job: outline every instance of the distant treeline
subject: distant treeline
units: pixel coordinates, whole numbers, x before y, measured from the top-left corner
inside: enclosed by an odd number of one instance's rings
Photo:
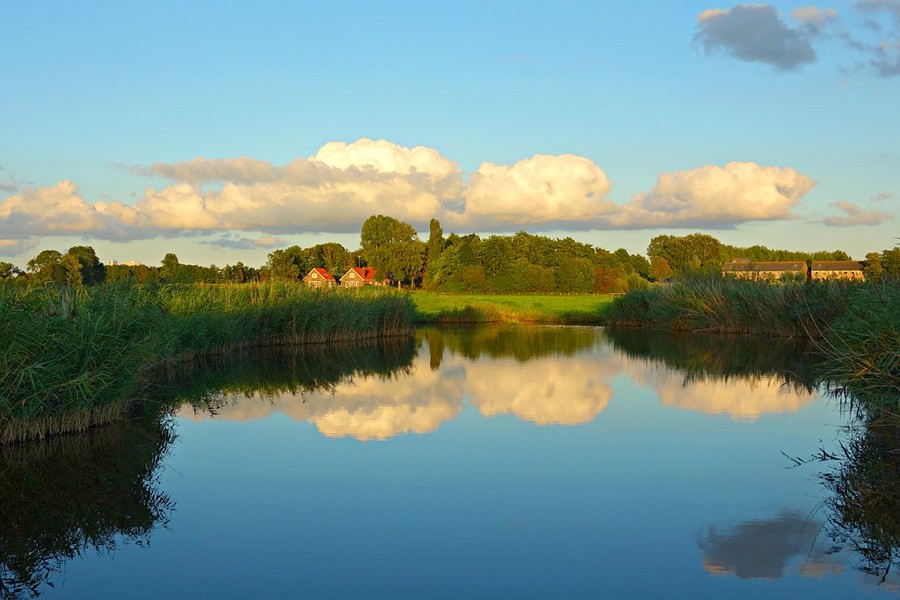
[[[28,262],[25,273],[10,263],[0,262],[0,279],[20,283],[66,283],[72,285],[89,285],[101,283],[244,283],[274,281],[299,281],[314,268],[325,268],[338,279],[352,267],[374,267],[377,280],[389,278],[401,286],[421,287],[435,291],[480,293],[619,292],[643,289],[649,282],[676,280],[721,273],[723,264],[739,257],[756,262],[780,261],[851,260],[844,250],[805,252],[772,249],[759,245],[741,247],[726,245],[711,235],[696,233],[682,236],[660,235],[651,239],[646,255],[631,254],[623,248],[611,251],[572,239],[546,237],[521,231],[511,235],[480,236],[476,234],[444,236],[439,221],[432,219],[427,242],[421,242],[412,226],[389,216],[375,215],[366,220],[361,231],[361,248],[351,251],[334,241],[305,248],[296,245],[270,252],[266,263],[258,268],[239,263],[222,267],[182,264],[174,253],[167,253],[159,265],[101,263],[91,246],[74,246],[65,253],[46,249]],[[867,278],[900,277],[900,247],[869,253],[864,263]]]

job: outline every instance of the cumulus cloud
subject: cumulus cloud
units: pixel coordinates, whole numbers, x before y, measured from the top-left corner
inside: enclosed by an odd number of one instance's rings
[[[824,219],[823,221],[826,225],[838,227],[844,227],[862,225],[877,225],[887,220],[893,220],[894,217],[886,212],[875,210],[866,210],[854,204],[844,201],[839,201],[831,204],[844,213],[842,216],[831,216]]]
[[[604,171],[587,158],[567,154],[558,156],[538,155],[518,162],[511,166],[483,163],[471,177],[464,194],[464,211],[459,215],[450,215],[449,222],[461,225],[476,222],[486,228],[497,230],[507,227],[553,223],[574,225],[588,223],[615,210],[615,204],[602,199],[612,187]]]
[[[722,167],[710,165],[687,171],[681,171],[660,175],[656,185],[650,192],[637,194],[622,212],[611,217],[610,224],[625,227],[682,226],[715,225],[721,227],[734,226],[745,221],[762,221],[792,218],[791,210],[815,184],[810,178],[791,168],[767,167],[750,162],[731,162]]]
[[[422,226],[441,211],[442,202],[458,196],[462,185],[462,172],[456,163],[442,156],[435,150],[422,147],[407,148],[384,140],[361,139],[351,144],[336,142],[326,144],[312,158],[295,160],[283,167],[246,158],[218,160],[197,159],[172,165],[156,164],[141,172],[164,176],[181,182],[170,188],[148,192],[137,206],[158,227],[164,229],[235,229],[279,232],[300,231],[350,232],[358,230],[362,222],[371,214],[382,213]],[[202,193],[200,183],[223,182],[221,189]]]
[[[24,238],[40,235],[57,235],[88,234],[106,238],[116,238],[135,233],[128,225],[141,226],[139,217],[134,210],[117,202],[98,202],[91,205],[80,196],[77,185],[67,179],[52,186],[37,189],[29,188],[18,194],[10,196],[0,202],[0,237]]]
[[[446,226],[473,231],[515,231],[526,227],[532,230],[634,228],[666,226],[689,227],[706,224],[733,226],[745,221],[790,218],[791,209],[813,184],[809,178],[789,168],[766,167],[753,163],[731,163],[660,175],[656,187],[623,205],[606,198],[612,186],[605,172],[589,158],[571,155],[536,155],[508,166],[486,162],[467,178],[457,163],[426,147],[407,148],[384,140],[363,139],[353,143],[334,142],[324,145],[315,155],[279,166],[247,158],[190,161],[142,168],[140,172],[173,178],[173,184],[159,189],[147,188],[137,201],[127,204],[114,199],[89,203],[68,179],[49,187],[25,190],[0,200],[0,238],[28,240],[36,236],[77,235],[116,240],[136,239],[194,233],[259,232],[265,236],[258,239],[227,234],[209,243],[232,248],[272,248],[282,244],[278,233],[356,233],[369,215],[388,214],[424,231],[431,218],[439,218]]]
[[[764,4],[751,5],[739,5],[729,10],[711,9],[703,11],[697,19],[698,31],[693,39],[706,53],[723,52],[743,61],[764,63],[780,71],[792,70],[816,60],[816,54],[805,32],[790,27],[780,18],[774,6]],[[827,19],[827,11],[815,13],[809,8],[800,10],[800,19],[804,26],[808,26],[817,18]]]

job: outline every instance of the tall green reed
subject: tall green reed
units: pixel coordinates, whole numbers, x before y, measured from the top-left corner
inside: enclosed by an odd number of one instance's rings
[[[895,417],[900,416],[900,282],[892,279],[854,288],[849,295],[847,311],[829,325],[819,346],[822,353],[827,357],[825,377],[831,387],[855,399],[863,402],[866,407],[876,413],[885,412]]]
[[[820,336],[822,327],[846,310],[848,290],[853,286],[836,282],[802,285],[771,285],[717,278],[710,278],[630,292],[614,300],[607,308],[604,314],[605,321],[610,325],[643,326],[661,329],[734,333],[748,333],[783,336]]]
[[[0,443],[80,429],[122,417],[126,402],[138,394],[155,366],[164,363],[237,350],[251,346],[347,341],[411,333],[413,308],[409,297],[384,290],[344,290],[314,291],[297,284],[276,283],[240,285],[187,285],[77,288],[59,287],[25,288],[0,285]]]

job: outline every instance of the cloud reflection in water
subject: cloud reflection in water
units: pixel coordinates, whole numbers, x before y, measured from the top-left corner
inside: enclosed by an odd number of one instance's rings
[[[485,418],[508,414],[538,425],[573,425],[591,422],[613,401],[612,379],[623,374],[639,386],[651,388],[662,405],[711,414],[727,414],[732,420],[752,422],[764,414],[795,412],[813,400],[817,393],[803,386],[787,385],[781,374],[755,372],[746,376],[688,373],[663,361],[615,351],[599,328],[586,337],[584,328],[577,330],[577,347],[562,333],[543,335],[514,333],[508,336],[486,336],[493,352],[484,354],[458,351],[460,332],[430,330],[410,368],[390,376],[353,374],[327,390],[282,393],[264,398],[248,392],[224,392],[215,412],[216,418],[238,421],[258,419],[277,413],[312,423],[327,437],[351,437],[361,440],[381,440],[407,433],[429,433],[460,414],[465,397]],[[188,406],[180,408],[178,416],[195,419],[206,417]],[[537,350],[523,357],[522,343],[528,345],[530,339]]]

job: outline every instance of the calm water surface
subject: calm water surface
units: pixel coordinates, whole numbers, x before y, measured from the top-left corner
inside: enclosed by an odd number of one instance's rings
[[[898,577],[867,574],[851,543],[836,541],[830,491],[822,482],[827,463],[796,465],[790,458],[837,452],[849,418],[834,401],[817,392],[799,346],[738,338],[707,338],[606,331],[598,328],[504,327],[468,329],[423,329],[408,343],[254,356],[160,377],[170,417],[147,415],[84,435],[4,450],[0,456],[0,566],[5,588],[0,597],[85,598],[575,598],[890,598],[900,593]]]

